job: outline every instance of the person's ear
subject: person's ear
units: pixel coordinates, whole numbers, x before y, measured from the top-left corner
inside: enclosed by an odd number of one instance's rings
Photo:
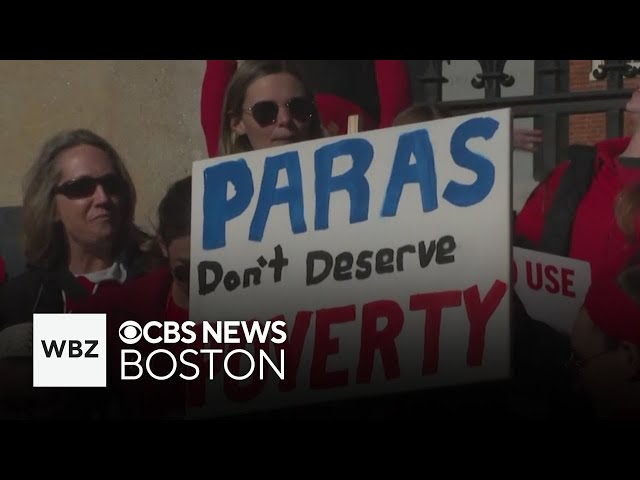
[[[627,341],[623,341],[620,348],[624,351],[625,365],[624,367],[627,372],[625,376],[631,379],[635,379],[640,378],[640,347],[632,343]]]
[[[237,116],[239,117],[232,117],[230,120],[230,126],[232,130],[237,136],[241,136],[246,134],[246,126],[244,122],[241,117]]]

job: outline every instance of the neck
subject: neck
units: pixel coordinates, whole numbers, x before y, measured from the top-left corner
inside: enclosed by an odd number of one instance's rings
[[[189,309],[189,297],[188,293],[184,289],[179,287],[174,280],[172,283],[172,288],[171,292],[174,303],[181,308],[187,310]]]
[[[69,270],[74,274],[78,275],[87,274],[102,270],[111,266],[114,260],[111,251],[111,246],[105,247],[84,248],[70,240],[69,245]]]

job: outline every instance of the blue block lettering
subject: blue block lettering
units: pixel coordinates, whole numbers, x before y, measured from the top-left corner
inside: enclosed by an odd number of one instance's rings
[[[289,203],[289,213],[292,230],[294,234],[305,232],[307,228],[304,217],[303,190],[299,156],[297,152],[293,151],[267,158],[265,162],[263,178],[256,210],[250,228],[249,239],[255,241],[262,240],[267,220],[272,206]],[[283,169],[286,171],[289,184],[283,187],[277,188],[278,173]]]
[[[445,189],[443,197],[452,204],[461,207],[468,207],[483,201],[491,192],[495,179],[495,167],[491,161],[485,157],[468,149],[466,144],[469,139],[481,137],[486,140],[491,139],[500,125],[495,119],[487,117],[481,118],[473,118],[458,126],[451,138],[451,155],[456,164],[472,171],[477,175],[476,181],[470,185],[461,184],[452,180]]]
[[[226,243],[226,222],[240,215],[249,205],[254,192],[253,182],[251,172],[244,159],[240,159],[209,167],[204,170],[203,217],[203,249],[210,250],[224,247]],[[227,200],[227,189],[229,182],[235,187],[236,193],[233,198]]]
[[[422,207],[424,212],[434,211],[438,206],[437,195],[437,182],[432,145],[426,128],[402,134],[399,138],[393,166],[382,209],[381,216],[395,216],[404,185],[408,183],[419,183],[421,194]],[[415,158],[415,164],[409,164],[412,154]]]
[[[373,159],[373,146],[365,139],[358,138],[341,140],[318,149],[315,154],[315,185],[316,195],[315,230],[323,230],[328,228],[330,193],[346,189],[350,197],[350,224],[368,220],[370,192],[370,187],[365,175]],[[354,165],[347,172],[335,177],[331,177],[334,159],[343,155],[351,156]]]

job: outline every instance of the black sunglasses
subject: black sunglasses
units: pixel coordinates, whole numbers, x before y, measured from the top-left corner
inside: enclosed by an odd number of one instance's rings
[[[261,127],[265,127],[276,122],[280,106],[276,101],[262,101],[243,111],[251,113],[254,119]],[[314,104],[313,100],[307,97],[294,97],[284,104],[292,118],[297,121],[303,123],[308,121],[312,118],[314,111]]]
[[[125,188],[125,183],[121,177],[116,174],[112,173],[99,177],[94,177],[84,176],[64,183],[54,188],[54,194],[61,194],[70,199],[74,199],[87,198],[93,195],[98,185],[101,185],[106,195],[115,195],[124,192]]]
[[[174,278],[178,281],[182,283],[189,283],[190,277],[190,265],[185,263],[177,265],[173,268],[172,273]]]

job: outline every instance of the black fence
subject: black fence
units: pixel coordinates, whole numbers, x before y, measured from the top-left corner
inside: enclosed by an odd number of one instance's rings
[[[535,60],[534,95],[502,97],[502,89],[514,86],[515,78],[508,73],[508,60],[477,60],[480,72],[473,77],[471,83],[474,88],[484,89],[484,99],[442,102],[443,85],[449,81],[443,75],[443,62],[452,62],[448,60],[409,60],[411,70],[419,72],[417,80],[420,87],[414,90],[414,102],[425,102],[445,107],[455,115],[499,108],[512,108],[514,118],[534,117],[534,127],[543,131],[544,140],[542,148],[534,154],[534,178],[540,181],[562,160],[568,146],[569,136],[569,115],[576,114],[606,112],[606,133],[608,138],[622,136],[624,131],[624,108],[633,90],[624,88],[624,79],[638,76],[639,69],[629,64],[630,60],[606,60],[592,73],[596,79],[607,81],[606,90],[569,92],[569,60]]]

